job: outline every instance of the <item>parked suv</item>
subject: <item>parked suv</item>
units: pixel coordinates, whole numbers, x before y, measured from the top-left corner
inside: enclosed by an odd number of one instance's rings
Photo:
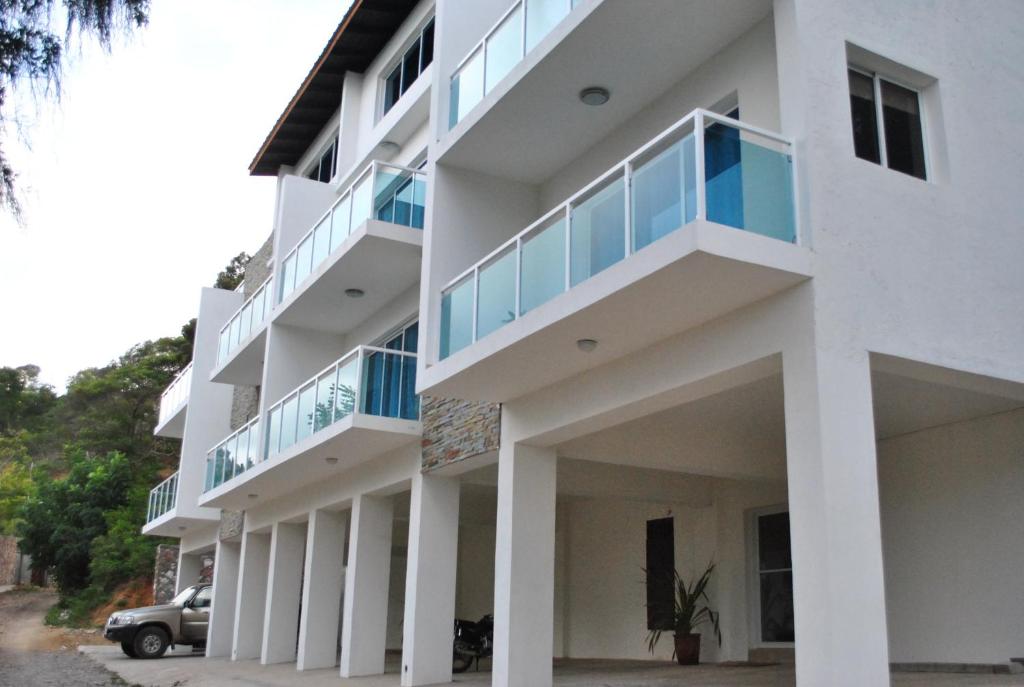
[[[120,611],[111,615],[106,624],[104,635],[110,641],[119,642],[124,653],[132,658],[160,658],[171,645],[182,644],[197,647],[204,646],[206,641],[212,592],[210,584],[197,584],[184,589],[170,603]]]

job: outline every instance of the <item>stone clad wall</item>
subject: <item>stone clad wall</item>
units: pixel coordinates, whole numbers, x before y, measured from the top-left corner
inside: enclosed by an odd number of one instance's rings
[[[222,510],[220,520],[218,531],[218,540],[221,541],[241,536],[243,530],[244,520],[244,511],[230,511]]]
[[[154,604],[168,603],[175,595],[176,591],[176,583],[179,553],[179,547],[175,545],[166,545],[162,544],[157,546],[154,574]]]
[[[19,583],[19,572],[20,558],[16,538],[11,536],[0,536],[0,585],[10,585]]]
[[[422,457],[424,472],[462,461],[498,449],[500,438],[500,405],[496,404],[437,398],[425,396],[421,400],[421,417],[423,426]]]
[[[272,273],[273,241],[272,233],[262,246],[252,257],[246,269],[246,277],[243,283],[243,295],[247,298],[255,292]],[[260,387],[234,386],[230,423],[232,430],[238,429],[258,413],[260,398]]]

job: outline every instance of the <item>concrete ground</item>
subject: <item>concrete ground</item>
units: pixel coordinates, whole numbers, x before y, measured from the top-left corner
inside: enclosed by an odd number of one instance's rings
[[[129,660],[115,647],[79,647],[82,652],[129,683],[150,687],[212,687],[229,684],[271,687],[398,687],[398,656],[388,656],[388,675],[342,680],[336,668],[297,673],[293,663],[262,666],[255,660],[235,662],[224,659],[208,659],[190,656],[185,652],[156,661]],[[643,661],[568,660],[556,661],[554,682],[557,687],[791,687],[795,684],[792,666],[773,666],[763,667],[706,665],[686,668],[666,663]],[[900,687],[1024,687],[1024,675],[919,674],[894,674],[893,686]],[[490,672],[482,671],[455,676],[455,684],[467,687],[490,687]]]

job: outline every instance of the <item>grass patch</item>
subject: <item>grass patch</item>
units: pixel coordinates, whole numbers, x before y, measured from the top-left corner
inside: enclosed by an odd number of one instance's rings
[[[74,628],[93,628],[99,626],[91,619],[94,611],[108,602],[110,595],[101,589],[95,588],[88,588],[70,596],[61,598],[47,613],[45,617],[45,625]]]

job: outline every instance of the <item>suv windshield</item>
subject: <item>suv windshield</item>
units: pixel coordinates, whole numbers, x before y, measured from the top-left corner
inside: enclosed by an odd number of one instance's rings
[[[185,589],[172,599],[169,603],[173,605],[183,606],[188,599],[194,594],[198,586],[194,585]]]

